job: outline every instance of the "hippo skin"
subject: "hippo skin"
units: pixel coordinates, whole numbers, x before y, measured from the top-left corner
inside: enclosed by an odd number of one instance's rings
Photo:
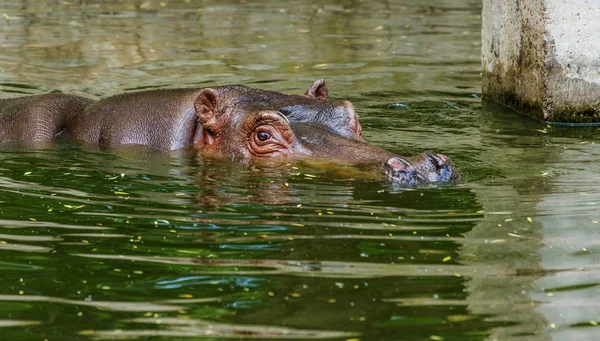
[[[127,93],[105,98],[96,102],[76,96],[59,94],[33,96],[0,101],[0,140],[50,139],[63,130],[70,138],[103,148],[132,144],[145,145],[151,148],[166,151],[192,147],[205,156],[220,157],[244,161],[258,159],[282,159],[289,160],[308,159],[323,160],[352,165],[378,165],[390,182],[410,184],[457,181],[461,178],[451,159],[429,151],[412,157],[397,156],[362,140],[360,123],[351,103],[347,101],[327,101],[328,91],[324,81],[318,80],[302,95],[290,95],[238,85],[228,85],[210,88],[161,89]],[[15,117],[22,116],[34,124],[15,123]],[[23,133],[5,133],[10,130]],[[53,105],[42,105],[46,101]],[[41,136],[36,130],[44,131]],[[17,129],[10,129],[12,123]]]
[[[46,94],[8,99],[0,99],[0,141],[17,141],[29,144],[51,140],[65,128],[70,123],[77,114],[81,114],[85,108],[95,101],[77,96],[58,93]]]

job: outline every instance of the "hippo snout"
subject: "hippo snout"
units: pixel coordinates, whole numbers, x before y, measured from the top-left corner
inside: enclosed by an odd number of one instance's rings
[[[384,162],[384,171],[389,181],[395,183],[399,183],[411,185],[415,185],[421,183],[426,182],[427,178],[422,174],[409,162],[405,159],[400,157],[393,157]]]
[[[453,182],[458,181],[461,179],[460,175],[453,162],[450,158],[441,154],[437,154],[431,151],[428,151],[416,156],[415,160],[411,160],[417,169],[427,176],[429,182]]]
[[[429,182],[452,182],[460,180],[460,175],[457,170],[452,161],[449,157],[429,151],[423,153],[412,157],[406,158],[395,156],[388,159],[383,166],[385,174],[390,182],[412,185]]]

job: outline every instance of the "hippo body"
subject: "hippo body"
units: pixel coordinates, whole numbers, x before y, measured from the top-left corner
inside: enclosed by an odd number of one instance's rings
[[[162,150],[176,150],[191,145],[204,143],[195,109],[194,103],[203,89],[193,88],[151,90],[121,94],[103,99],[84,109],[66,129],[67,134],[78,140],[104,147],[128,144],[139,144]],[[240,109],[261,105],[267,108],[277,110],[285,115],[290,121],[318,124],[336,133],[361,140],[360,134],[362,130],[352,104],[347,101],[325,102],[327,91],[324,81],[319,80],[303,95],[289,95],[278,92],[251,88],[240,85],[228,85],[213,88],[220,94],[222,110],[232,112]]]
[[[245,162],[258,159],[284,160],[312,159],[354,165],[373,165],[379,167],[390,182],[414,184],[439,181],[457,181],[460,177],[450,158],[430,152],[407,158],[396,155],[363,141],[357,115],[349,101],[326,102],[327,88],[322,80],[316,82],[302,95],[290,95],[235,85],[201,89],[163,89],[127,93],[106,98],[96,102],[76,97],[50,97],[34,96],[0,102],[0,111],[24,132],[28,130],[23,123],[15,123],[15,117],[37,118],[37,122],[48,122],[32,129],[33,136],[26,139],[49,139],[63,129],[69,137],[88,144],[103,147],[135,144],[166,151],[192,146],[204,156],[228,158]],[[15,138],[6,134],[10,129],[0,126],[6,137],[0,135],[1,140]]]
[[[120,145],[132,144],[145,145],[155,149],[168,151],[184,148],[194,143],[199,138],[194,135],[198,129],[197,118],[193,103],[202,89],[166,89],[127,93],[106,98],[92,104],[83,110],[65,129],[66,134],[70,137],[83,142],[101,147],[112,147]]]
[[[47,141],[51,140],[64,129],[64,127],[71,123],[74,117],[83,112],[86,107],[94,102],[92,100],[77,96],[59,93],[51,93],[24,97],[5,99],[0,99],[0,141],[16,141],[27,144]]]

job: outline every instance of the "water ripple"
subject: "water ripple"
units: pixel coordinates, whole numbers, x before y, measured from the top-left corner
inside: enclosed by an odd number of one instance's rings
[[[165,312],[176,311],[184,309],[184,306],[162,304],[147,302],[100,301],[84,300],[74,300],[56,297],[29,295],[0,295],[0,301],[7,302],[36,302],[55,303],[79,306],[85,306],[92,307],[103,310],[107,310],[127,312],[146,312],[150,311],[159,312]],[[211,301],[215,301],[219,299],[214,299]]]
[[[389,264],[359,262],[313,261],[266,259],[247,260],[241,259],[209,259],[177,257],[152,257],[102,254],[71,254],[75,256],[96,259],[154,263],[161,264],[195,266],[205,268],[205,270],[192,270],[196,273],[214,274],[217,270],[219,274],[236,275],[282,275],[305,276],[329,278],[376,278],[402,276],[450,276],[455,277],[470,276],[471,270],[460,265],[447,264],[443,265]],[[506,271],[499,268],[487,267],[481,267],[476,270],[479,275],[491,274],[500,275],[499,271]],[[507,275],[515,271],[502,274]],[[253,270],[258,268],[263,270]]]
[[[170,318],[138,318],[125,321],[125,322],[137,324],[150,324],[159,327],[159,329],[98,330],[86,330],[78,332],[80,335],[87,336],[95,340],[111,340],[132,339],[151,337],[194,337],[234,338],[255,339],[332,339],[353,337],[360,334],[339,331],[300,329],[280,327],[276,327],[265,325],[251,325],[218,323],[211,321],[198,320],[194,319]]]

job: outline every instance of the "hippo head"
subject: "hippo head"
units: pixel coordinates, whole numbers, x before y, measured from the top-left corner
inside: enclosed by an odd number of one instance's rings
[[[202,130],[201,147],[202,153],[216,156],[247,160],[258,159],[281,159],[288,160],[311,159],[331,161],[344,164],[377,166],[390,181],[395,183],[416,184],[435,181],[454,181],[460,178],[451,161],[444,156],[429,152],[410,158],[398,156],[354,137],[349,137],[335,132],[324,125],[309,121],[292,121],[268,102],[253,102],[246,106],[241,106],[230,97],[230,93],[208,88],[202,90],[195,101],[194,106]]]
[[[297,103],[292,101],[293,105],[286,106],[278,108],[290,121],[307,122],[318,125],[347,138],[364,141],[361,135],[362,129],[353,106],[349,101],[344,100],[327,102],[328,90],[324,80],[317,80],[304,94],[313,101]],[[394,182],[410,183],[419,178],[424,178],[420,182],[454,182],[460,180],[460,176],[453,163],[448,157],[429,151],[415,156],[398,159],[403,160],[401,164],[397,164],[394,160],[390,160],[384,164],[386,175]],[[404,176],[414,180],[399,179]],[[397,167],[403,168],[400,172]]]

